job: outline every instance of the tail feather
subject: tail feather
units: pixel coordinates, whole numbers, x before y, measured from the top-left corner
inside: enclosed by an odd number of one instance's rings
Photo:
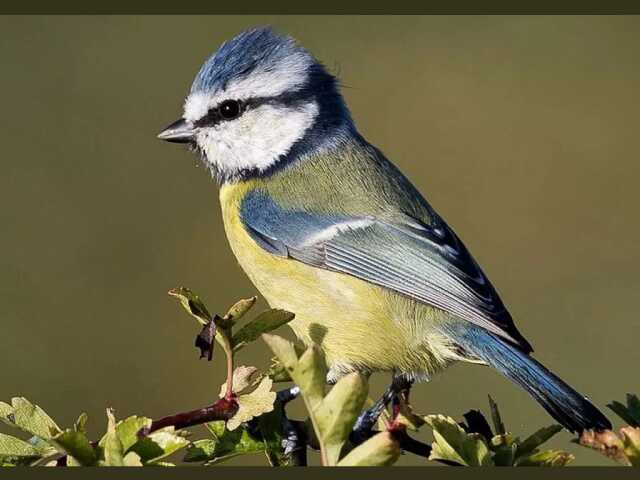
[[[465,325],[454,333],[453,338],[464,350],[496,369],[508,378],[526,390],[548,413],[568,430],[580,433],[585,430],[603,430],[612,428],[610,421],[584,396],[576,391],[534,359],[514,346],[483,329],[473,326]]]

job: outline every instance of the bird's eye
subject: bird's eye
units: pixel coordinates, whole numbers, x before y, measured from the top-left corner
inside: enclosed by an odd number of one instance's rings
[[[235,100],[227,100],[223,102],[219,105],[219,110],[221,117],[225,120],[231,120],[236,118],[240,115],[241,111],[241,106],[239,101]]]

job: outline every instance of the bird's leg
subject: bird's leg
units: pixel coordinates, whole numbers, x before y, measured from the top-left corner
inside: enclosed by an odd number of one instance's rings
[[[409,380],[403,375],[394,375],[390,389],[391,388],[394,392],[391,402],[392,402],[392,419],[387,429],[392,430],[402,429],[405,428],[396,421],[400,411],[402,403],[408,404],[410,391],[413,381]]]
[[[399,396],[403,395],[404,400],[408,401],[409,390],[412,383],[402,376],[394,376],[391,384],[386,390],[379,400],[375,402],[373,406],[363,412],[357,419],[349,439],[357,445],[363,442],[376,433],[373,429],[384,409],[391,403],[392,405],[393,419],[397,416],[400,406]],[[393,421],[390,427],[393,428]]]
[[[391,401],[394,394],[391,385],[379,399],[375,402],[373,406],[361,413],[357,419],[350,435],[351,442],[355,445],[361,444],[376,433],[373,428],[384,410]]]
[[[411,387],[413,383],[404,376],[400,375],[397,375],[393,377],[391,388],[395,393],[392,398],[392,420],[395,420],[400,412],[400,406],[403,401],[406,405],[409,401],[409,395]]]

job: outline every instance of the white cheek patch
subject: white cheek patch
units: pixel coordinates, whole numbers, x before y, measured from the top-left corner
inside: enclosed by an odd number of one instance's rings
[[[294,91],[306,83],[308,75],[307,71],[312,62],[311,58],[307,55],[297,54],[288,57],[279,63],[277,67],[269,70],[255,71],[249,75],[230,82],[225,89],[215,93],[198,91],[190,94],[185,101],[184,110],[184,118],[189,121],[194,122],[204,116],[210,108],[217,106],[223,101],[229,99],[243,100],[251,98],[268,97],[274,97],[286,92]]]
[[[202,128],[197,135],[198,144],[205,153],[207,160],[225,175],[231,176],[247,169],[256,169],[262,172],[275,163],[279,157],[287,153],[312,125],[318,114],[318,106],[314,103],[308,103],[296,108],[292,108],[264,105],[253,110],[249,110],[238,119],[230,121],[224,121],[210,128]]]

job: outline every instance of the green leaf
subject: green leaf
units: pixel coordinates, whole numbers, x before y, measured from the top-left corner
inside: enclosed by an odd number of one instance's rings
[[[631,425],[636,427],[640,427],[640,399],[635,395],[629,393],[626,397],[629,414],[633,417],[635,421],[635,425]]]
[[[519,443],[516,454],[518,457],[532,453],[540,446],[562,430],[561,425],[553,425],[541,428],[523,441]]]
[[[631,466],[640,467],[640,428],[630,427],[625,427],[620,429],[620,431],[624,448],[624,453],[628,460]]]
[[[238,351],[245,346],[259,338],[262,334],[270,332],[291,321],[295,315],[287,311],[278,309],[272,309],[261,313],[254,319],[242,327],[233,337],[234,351]]]
[[[258,422],[260,431],[263,441],[265,452],[270,465],[273,466],[288,466],[290,462],[290,457],[285,454],[283,444],[283,434],[282,429],[283,413],[283,407],[280,406],[272,411],[264,414],[259,417]]]
[[[214,438],[196,441],[188,446],[186,455],[184,459],[185,462],[201,462],[205,461],[210,465],[222,462],[239,455],[265,452],[265,447],[262,440],[253,436],[243,427],[238,428],[233,431],[225,430],[224,421],[211,422],[207,425]]]
[[[50,439],[61,430],[53,420],[38,406],[33,404],[23,397],[16,397],[11,399],[11,406],[0,401],[0,419],[4,422],[11,426],[16,427],[26,432],[44,439]]]
[[[636,426],[636,420],[634,417],[625,405],[617,401],[613,401],[613,402],[607,405],[610,409],[620,417],[623,421],[632,426]]]
[[[123,460],[124,466],[131,467],[141,467],[144,465],[143,464],[140,457],[137,453],[133,452],[129,452],[124,456]]]
[[[276,356],[287,372],[291,375],[298,364],[298,357],[293,343],[277,335],[269,334],[263,334],[262,337],[265,342]]]
[[[489,450],[481,436],[477,434],[467,434],[452,418],[441,415],[430,415],[425,418],[428,425],[432,428],[435,441],[432,445],[432,451],[429,458],[431,460],[444,460],[454,462],[466,466],[485,466],[493,464]]]
[[[630,394],[626,395],[627,406],[617,401],[614,401],[607,406],[613,411],[629,425],[633,427],[640,427],[640,400],[636,395]]]
[[[95,450],[84,433],[76,431],[71,429],[67,429],[54,437],[52,441],[57,445],[69,456],[76,460],[79,465],[86,466],[92,466],[96,465],[98,458]],[[71,464],[73,462],[67,462]]]
[[[101,465],[108,466],[124,466],[124,451],[122,443],[118,437],[116,429],[116,421],[112,409],[108,408],[106,412],[108,421],[107,432],[98,444],[102,447],[103,460],[101,461]]]
[[[402,395],[399,397],[398,411],[395,417],[395,423],[402,426],[411,431],[418,431],[425,423],[424,417],[413,412],[411,405],[407,401],[406,396]],[[386,430],[386,424],[392,420],[384,418],[384,414],[388,414],[388,412],[383,411],[378,420],[379,428],[381,430]],[[368,398],[365,402],[367,409],[371,407],[374,402]]]
[[[294,382],[299,386],[308,406],[310,413],[313,413],[319,405],[324,395],[326,383],[327,370],[322,353],[316,345],[311,345],[300,357],[298,363],[291,375]]]
[[[574,456],[567,452],[559,450],[549,450],[540,452],[528,456],[519,458],[516,462],[516,466],[533,466],[556,467],[560,467],[565,466],[574,460]]]
[[[185,310],[203,326],[211,321],[212,317],[204,303],[196,293],[185,287],[180,287],[169,290],[168,294],[178,299]]]
[[[501,418],[497,404],[489,394],[488,398],[490,407],[491,415],[494,426],[494,428],[496,435],[505,435],[506,431],[504,424]]]
[[[13,426],[13,421],[8,420],[8,417],[13,414],[13,407],[10,405],[4,402],[0,402],[0,417],[3,421],[8,422],[9,422],[9,424]]]
[[[150,418],[134,416],[131,416],[118,422],[115,427],[117,436],[122,445],[123,452],[127,452],[133,445],[139,441],[138,434],[142,428],[150,428],[152,421]]]
[[[174,427],[166,427],[166,428],[156,431],[141,439],[130,448],[130,451],[137,453],[144,464],[156,463],[160,460],[188,446],[190,442],[182,436],[176,433]]]
[[[39,450],[29,443],[18,438],[8,435],[0,433],[0,461],[4,462],[11,463],[10,459],[33,459],[41,457],[41,454]]]
[[[79,415],[78,419],[74,422],[74,427],[73,425],[74,430],[81,433],[86,434],[86,424],[88,420],[88,415],[84,412]]]
[[[32,436],[28,441],[39,453],[43,457],[47,457],[55,454],[60,451],[54,446],[52,441],[47,441],[41,438],[36,436]]]
[[[224,320],[234,323],[243,317],[254,305],[258,297],[255,296],[247,299],[242,299],[235,303],[228,311],[224,318]]]
[[[368,387],[365,377],[358,373],[352,373],[341,378],[323,399],[314,413],[318,432],[324,445],[328,462],[331,466],[337,463],[343,446],[348,438],[367,397]]]
[[[348,453],[337,465],[340,466],[389,466],[396,462],[402,452],[398,443],[390,432],[380,432]]]
[[[517,445],[509,434],[495,435],[491,440],[491,449],[493,452],[493,463],[497,466],[512,466],[515,462],[517,447]]]

